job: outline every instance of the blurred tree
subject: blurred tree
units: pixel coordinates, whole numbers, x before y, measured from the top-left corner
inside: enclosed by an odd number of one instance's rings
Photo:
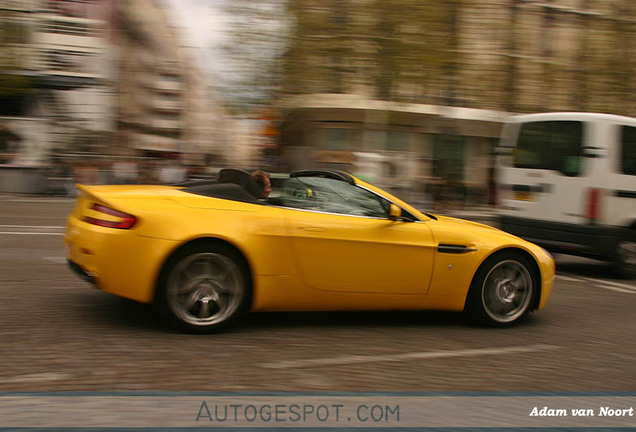
[[[635,55],[636,57],[636,8],[634,0],[619,0],[616,5],[613,15],[610,19],[614,22],[613,43],[614,49],[609,52],[610,55],[609,68],[612,72],[612,87],[611,92],[613,104],[609,107],[612,112],[618,112],[622,111],[624,105],[634,105],[636,89],[634,74],[636,66]]]
[[[581,6],[581,13],[577,16],[579,29],[578,36],[578,45],[576,58],[574,80],[581,84],[576,86],[572,94],[571,103],[575,110],[585,111],[588,104],[587,100],[588,92],[588,82],[590,63],[589,56],[590,32],[590,28],[592,24],[592,17],[590,14],[592,4],[591,0],[583,0]]]
[[[541,2],[526,0],[324,0],[319,3],[311,0],[255,0],[247,3],[233,2],[229,9],[233,18],[228,52],[239,66],[233,93],[239,106],[266,104],[281,95],[324,93],[348,93],[381,100],[442,105],[450,105],[521,112],[560,110],[606,111],[634,115],[635,82],[632,77],[636,62],[635,24],[636,2],[632,0],[548,0]]]
[[[586,78],[577,83],[585,88],[582,107],[585,110],[636,115],[636,98],[634,86],[633,72],[636,65],[636,4],[631,0],[586,0],[591,12],[587,20],[589,24],[586,45]]]
[[[27,40],[27,29],[24,23],[18,19],[10,10],[0,8],[0,116],[15,116],[22,115],[26,108],[29,101],[29,97],[33,92],[33,77],[26,72],[24,64],[26,56]]]
[[[232,2],[226,9],[230,16],[230,31],[225,51],[236,73],[228,86],[235,106],[243,108],[266,103],[281,89],[285,94],[362,92],[379,99],[419,102],[456,104],[457,64],[459,59],[458,12],[463,0],[325,0],[319,4],[306,0],[255,0],[251,2]]]
[[[555,51],[554,47],[557,41],[555,28],[557,24],[558,16],[558,12],[553,8],[552,0],[547,0],[543,6],[541,24],[541,52],[543,60],[542,80],[545,86],[545,90],[551,89],[555,89],[555,76],[557,72],[557,66],[555,56]],[[555,105],[555,96],[556,91],[544,91],[544,106],[549,110],[553,110]]]
[[[294,17],[289,46],[284,65],[284,93],[361,93],[382,100],[455,104],[456,95],[457,64],[459,57],[457,23],[457,11],[461,4],[460,0],[429,0],[425,2],[410,0],[329,0],[317,6],[312,2],[304,0],[291,0],[289,9],[290,16]]]
[[[373,61],[377,66],[375,85],[377,98],[383,99],[454,105],[456,96],[456,77],[458,56],[457,9],[460,1],[434,1],[420,2],[407,0],[390,2],[375,0],[372,12],[375,25],[369,29],[375,49]]]
[[[221,84],[221,88],[232,109],[239,113],[251,112],[256,108],[267,106],[277,93],[281,76],[280,60],[287,46],[289,37],[286,0],[251,0],[247,2],[228,2],[225,11],[228,17],[228,28],[227,39],[222,48],[232,73],[227,75],[227,81]]]
[[[516,111],[517,95],[518,67],[519,52],[518,43],[518,38],[519,12],[521,0],[510,0],[510,18],[508,32],[508,50],[507,54],[508,60],[508,72],[506,93],[508,94],[506,107],[507,111],[512,112]]]
[[[23,49],[26,45],[27,39],[27,32],[25,27],[22,23],[11,16],[9,11],[4,10],[0,10],[0,96],[7,96],[12,97],[23,93],[29,89],[31,85],[31,79],[24,73],[23,66],[24,54]]]

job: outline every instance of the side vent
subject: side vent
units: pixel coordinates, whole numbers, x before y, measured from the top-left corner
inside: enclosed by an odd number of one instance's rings
[[[471,252],[477,251],[477,249],[471,248],[465,245],[445,244],[439,244],[437,249],[439,253],[456,254],[463,254]]]

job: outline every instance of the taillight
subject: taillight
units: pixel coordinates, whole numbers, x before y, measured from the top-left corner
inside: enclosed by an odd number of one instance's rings
[[[103,227],[122,229],[129,229],[133,227],[137,221],[136,217],[132,215],[97,204],[92,204],[91,210],[115,217],[121,219],[115,221],[86,216],[83,218],[84,222]]]
[[[600,199],[601,201],[601,189],[595,188],[591,188],[587,190],[586,213],[586,217],[589,223],[593,224],[597,222],[600,218],[601,206]]]

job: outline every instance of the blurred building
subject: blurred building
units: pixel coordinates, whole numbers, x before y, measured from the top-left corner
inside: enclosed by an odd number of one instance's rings
[[[406,194],[424,194],[427,198],[469,195],[483,202],[491,200],[494,151],[502,123],[509,113],[575,110],[636,115],[633,73],[634,67],[636,2],[629,0],[548,0],[544,1],[506,0],[426,0],[344,0],[324,1],[319,5],[309,0],[294,0],[288,9],[293,18],[293,34],[284,61],[281,142],[281,153],[289,168],[338,167],[357,172]]]
[[[287,99],[288,109],[282,128],[282,149],[284,158],[292,170],[320,167],[345,170],[391,190],[406,199],[418,201],[440,200],[440,194],[450,194],[449,188],[460,188],[481,202],[486,202],[493,177],[493,149],[498,139],[506,113],[497,111],[434,105],[413,104],[367,99],[357,95],[320,94]]]
[[[223,104],[221,95],[209,83],[209,79],[204,70],[197,67],[187,67],[186,72],[186,87],[184,118],[184,131],[183,140],[186,150],[183,155],[182,160],[184,164],[192,166],[220,166],[226,163],[232,156],[233,150],[229,143],[234,144],[232,129],[232,124]]]
[[[213,105],[213,94],[203,73],[199,70],[187,49],[182,46],[175,27],[170,23],[165,8],[156,0],[119,0],[117,43],[119,51],[119,79],[117,85],[117,106],[118,138],[116,143],[117,151],[122,155],[181,159],[184,163],[203,164],[209,161],[222,159],[224,148],[224,113],[219,103]]]
[[[183,164],[202,164],[223,159],[225,132],[224,113],[218,98],[210,90],[205,78],[182,46],[162,4],[157,0],[1,0],[0,7],[0,164],[0,190],[22,192],[42,192],[43,167],[52,164],[80,165],[82,173],[90,169],[103,169],[116,160],[137,160],[142,157],[179,160]]]
[[[29,190],[38,184],[38,167],[52,155],[67,151],[92,152],[99,151],[102,142],[113,130],[110,97],[110,83],[113,78],[112,51],[109,39],[113,4],[110,0],[95,2],[71,2],[32,0],[5,0],[0,5],[1,34],[0,42],[3,55],[0,61],[0,129],[6,131],[0,139],[1,163],[8,164],[9,169],[0,172],[0,181],[10,190]]]

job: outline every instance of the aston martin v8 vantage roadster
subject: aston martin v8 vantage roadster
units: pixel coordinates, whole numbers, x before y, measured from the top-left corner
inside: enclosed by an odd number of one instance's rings
[[[202,181],[174,186],[120,185],[78,186],[80,193],[74,209],[68,217],[64,240],[69,264],[76,273],[105,292],[154,305],[178,328],[188,332],[217,332],[228,328],[249,312],[274,311],[433,310],[463,311],[478,321],[495,326],[506,326],[545,306],[553,286],[555,267],[552,257],[540,247],[492,227],[458,219],[421,212],[392,195],[345,172],[328,170],[294,172],[277,183],[276,193],[266,199],[258,199],[242,170],[222,170],[217,181]]]

